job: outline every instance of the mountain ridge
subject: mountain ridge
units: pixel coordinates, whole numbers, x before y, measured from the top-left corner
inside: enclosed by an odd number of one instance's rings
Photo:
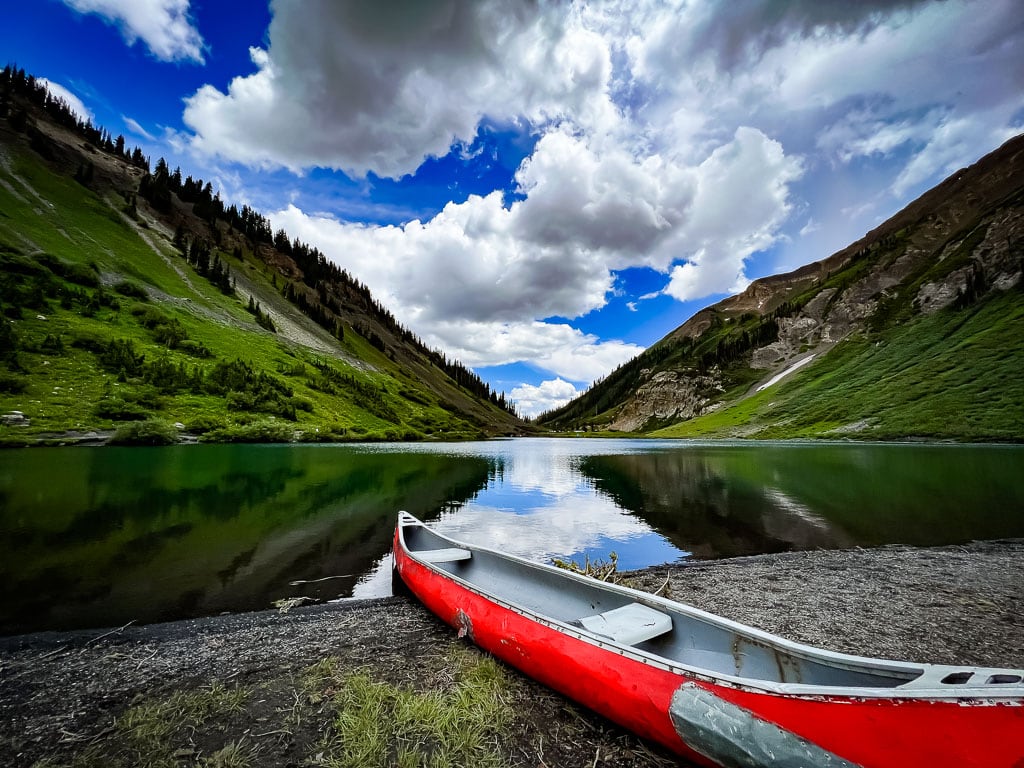
[[[568,404],[540,417],[537,422],[550,428],[650,433],[665,436],[683,436],[694,433],[721,436],[822,437],[855,434],[859,437],[902,438],[866,413],[869,428],[823,423],[817,431],[809,424],[790,430],[770,422],[765,410],[760,425],[743,425],[741,417],[709,427],[708,415],[737,407],[766,389],[792,378],[807,382],[828,371],[827,361],[835,348],[867,338],[881,343],[887,333],[905,332],[921,320],[940,314],[973,313],[986,301],[1022,285],[1024,268],[1024,135],[1014,137],[973,165],[956,172],[853,243],[826,258],[786,273],[756,280],[742,292],[694,314],[673,331]],[[1010,414],[1013,427],[983,432],[936,429],[929,415],[912,434],[973,439],[1022,439],[1024,432],[1019,408]],[[1005,328],[1009,350],[1024,365],[1020,331]],[[964,358],[961,368],[970,368],[973,360]],[[693,431],[682,425],[694,421]]]

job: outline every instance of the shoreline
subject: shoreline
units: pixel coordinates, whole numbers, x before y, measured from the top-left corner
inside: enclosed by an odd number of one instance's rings
[[[331,656],[342,668],[364,670],[374,678],[395,685],[424,686],[453,653],[479,653],[411,598],[395,597],[332,603],[279,611],[226,615],[161,624],[66,632],[47,632],[0,638],[0,764],[31,766],[45,758],[52,766],[69,764],[96,748],[105,759],[128,748],[118,740],[125,712],[143,702],[164,699],[178,692],[205,690],[216,684],[245,687],[254,705],[218,724],[212,736],[182,730],[171,753],[194,756],[171,764],[195,765],[220,742],[244,740],[255,750],[248,766],[309,765],[332,718],[321,702],[304,700],[298,725],[274,721],[300,705],[303,671]],[[889,546],[872,549],[798,552],[661,566],[625,575],[638,587],[652,591],[669,581],[672,599],[794,640],[843,652],[917,662],[1024,668],[1024,619],[1018,610],[1024,599],[1024,538],[931,548]],[[514,725],[498,737],[509,765],[608,765],[655,766],[673,764],[667,755],[510,669],[505,669],[506,695],[516,710]]]
[[[141,448],[192,445],[354,445],[372,443],[405,444],[459,443],[496,440],[540,438],[547,439],[632,440],[666,441],[702,443],[786,443],[819,445],[838,444],[891,445],[934,445],[992,447],[1024,447],[1024,440],[942,438],[908,435],[900,438],[864,439],[831,435],[818,437],[763,438],[745,436],[707,437],[664,437],[641,433],[530,433],[511,435],[488,435],[477,437],[411,440],[372,440],[357,438],[322,441],[306,441],[299,439],[266,442],[242,440],[204,441],[201,434],[184,432],[176,442],[155,446],[143,443],[112,443],[116,429],[93,429],[46,432],[23,436],[7,431],[0,435],[0,450],[14,450],[32,448],[86,447],[130,447]]]

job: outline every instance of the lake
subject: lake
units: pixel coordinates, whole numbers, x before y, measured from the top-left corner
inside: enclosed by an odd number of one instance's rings
[[[620,570],[695,558],[719,558],[792,550],[888,544],[937,545],[1024,535],[1024,447],[908,444],[706,442],[537,438],[450,444],[383,444],[334,446],[208,445],[162,448],[36,449],[0,451],[0,632],[8,634],[39,630],[113,626],[269,608],[276,599],[298,596],[326,599],[390,595],[390,545],[397,510],[405,509],[449,535],[539,560],[618,557]]]

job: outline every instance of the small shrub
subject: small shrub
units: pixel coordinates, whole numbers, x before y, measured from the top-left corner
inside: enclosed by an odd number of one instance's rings
[[[0,372],[0,392],[11,394],[19,394],[25,391],[28,382],[23,378],[10,373]]]
[[[109,339],[99,334],[89,331],[79,331],[72,340],[71,345],[73,347],[95,353],[102,353],[106,348],[109,342]]]
[[[47,258],[53,259],[43,253],[35,259],[23,255],[10,252],[0,253],[0,267],[5,274],[38,275],[45,275],[49,270],[47,263]]]
[[[47,270],[56,274],[61,274],[67,263],[55,255],[44,252],[35,254],[34,258],[36,262]]]
[[[236,360],[232,362],[219,362],[207,374],[205,382],[206,390],[211,394],[226,397],[229,410],[266,413],[285,417],[293,421],[296,417],[294,405],[290,401],[294,392],[284,382],[262,371],[256,370],[243,361]]]
[[[66,268],[62,275],[68,281],[82,286],[94,288],[99,286],[100,282],[98,273],[94,265],[72,264],[66,264]]]
[[[155,341],[171,349],[180,348],[188,338],[188,332],[180,320],[166,315],[155,306],[140,304],[136,304],[131,308],[131,313],[143,327],[150,331]],[[209,352],[204,346],[198,345],[197,349],[201,349]]]
[[[150,363],[145,365],[142,376],[143,380],[149,385],[160,392],[167,394],[173,393],[189,385],[190,377],[188,370],[183,364],[175,364],[165,352]]]
[[[114,445],[155,446],[172,445],[178,443],[178,431],[172,424],[161,419],[147,419],[147,420],[120,426],[109,442]]]
[[[248,392],[238,391],[232,391],[227,393],[226,398],[227,407],[229,411],[255,411],[259,410],[259,402],[254,394]]]
[[[424,394],[408,388],[402,387],[399,391],[399,395],[403,398],[412,402],[427,406],[434,405]]]
[[[312,401],[307,398],[297,396],[290,398],[290,403],[295,410],[312,413],[314,409],[314,405]]]
[[[162,344],[172,349],[178,347],[188,336],[187,331],[180,321],[175,318],[154,328],[153,333],[154,338],[157,343]]]
[[[191,433],[201,435],[212,431],[226,428],[227,424],[225,420],[219,417],[205,414],[201,414],[186,422],[186,429]]]
[[[19,338],[13,326],[13,324],[4,319],[0,318],[0,360],[10,363],[16,359],[17,350],[19,349]]]
[[[285,443],[292,442],[294,438],[294,432],[292,427],[283,423],[272,421],[258,421],[249,424],[229,426],[219,429],[212,430],[203,435],[201,441],[206,442],[249,443]]]
[[[63,341],[60,335],[47,334],[40,346],[40,351],[48,354],[59,355],[63,354],[65,350]]]
[[[129,280],[122,280],[114,285],[114,290],[118,293],[126,297],[139,299],[142,301],[148,301],[149,297],[145,289],[136,283]]]
[[[205,344],[188,339],[184,339],[178,343],[177,348],[180,351],[193,357],[204,359],[208,359],[214,356],[212,351]]]
[[[101,307],[106,307],[117,312],[120,308],[120,304],[115,296],[101,285],[96,288],[90,301],[90,305],[98,310]]]
[[[99,355],[99,360],[102,366],[112,372],[122,374],[128,377],[136,377],[140,375],[145,361],[145,354],[137,351],[133,342],[129,338],[110,341]]]
[[[154,409],[159,409],[163,407],[163,401],[157,387],[150,385],[145,385],[132,388],[122,388],[120,395],[125,401],[149,408]]]
[[[120,397],[108,397],[99,401],[94,411],[96,416],[116,421],[140,421],[148,418],[152,415],[144,408],[137,404],[128,402]]]
[[[151,330],[160,325],[170,322],[170,318],[155,306],[137,303],[130,310],[131,314],[136,317],[141,325],[146,328]]]

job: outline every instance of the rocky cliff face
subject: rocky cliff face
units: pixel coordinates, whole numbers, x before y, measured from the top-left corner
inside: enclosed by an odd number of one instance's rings
[[[662,370],[655,373],[648,370],[641,374],[645,381],[622,407],[609,428],[618,431],[638,431],[652,419],[664,422],[689,419],[711,410],[715,397],[724,392],[720,371],[714,370],[704,376],[691,371]]]
[[[977,291],[994,290],[1008,290],[1020,282],[1024,265],[1020,247],[1024,240],[1024,211],[1020,207],[1003,210],[987,218],[978,228],[978,241],[971,251],[970,262],[953,270],[942,279],[922,284],[915,297],[916,304],[924,314],[930,314],[950,306],[961,296],[967,294],[972,288]],[[969,245],[961,240],[949,244],[939,253],[938,261],[954,258],[958,249],[963,249]]]
[[[954,306],[966,306],[992,291],[1006,291],[1024,280],[1024,136],[1017,137],[966,170],[961,170],[858,241],[830,257],[787,274],[755,281],[743,292],[702,311],[581,398],[605,404],[605,426],[613,430],[634,431],[703,414],[720,406],[725,391],[752,380],[748,393],[808,355],[822,356],[849,335],[879,330]],[[571,404],[545,419],[550,423],[576,418],[582,413]],[[768,322],[773,323],[771,338],[753,332]],[[619,399],[609,406],[607,393],[613,388]],[[745,380],[735,373],[745,367]]]

